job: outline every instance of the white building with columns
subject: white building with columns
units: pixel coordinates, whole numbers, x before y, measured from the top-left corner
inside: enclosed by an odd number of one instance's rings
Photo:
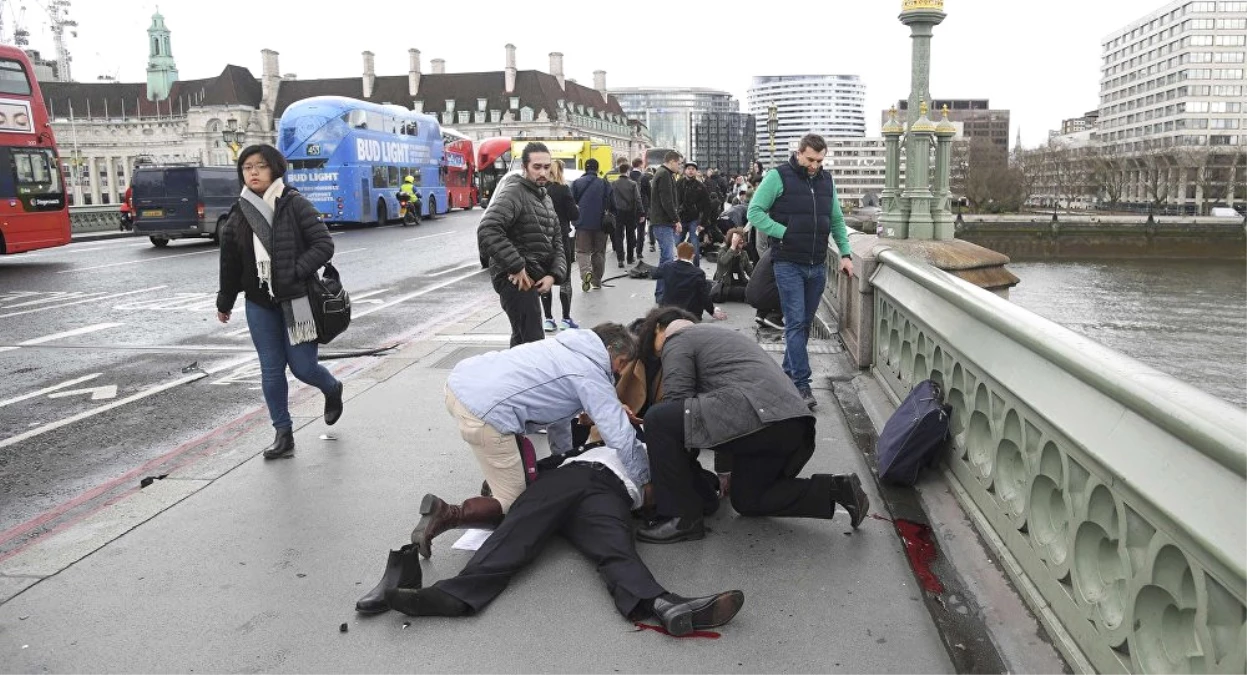
[[[517,69],[515,46],[507,44],[504,70],[488,72],[446,73],[444,59],[432,59],[430,73],[423,73],[420,50],[410,49],[407,75],[377,76],[372,52],[364,52],[361,77],[305,80],[280,72],[278,52],[262,49],[262,72],[259,80],[245,67],[227,65],[217,77],[179,81],[164,16],[155,14],[149,32],[148,83],[118,83],[40,82],[57,140],[73,205],[116,204],[123,198],[135,167],[142,164],[178,164],[231,165],[237,148],[254,143],[275,143],[275,131],[281,112],[292,103],[313,96],[334,95],[399,105],[437,116],[443,127],[451,127],[473,138],[588,136],[610,144],[618,157],[640,157],[650,145],[645,126],[628,118],[615,98],[606,92],[606,71],[595,71],[592,89],[564,77],[562,53],[549,53],[549,72]],[[222,131],[242,131],[239,146],[231,148]]]

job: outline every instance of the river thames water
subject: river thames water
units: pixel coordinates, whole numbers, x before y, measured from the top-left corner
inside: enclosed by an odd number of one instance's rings
[[[1241,407],[1247,407],[1247,265],[1242,262],[1149,260],[1023,261],[1007,265],[1022,281],[1009,292],[1011,302]]]

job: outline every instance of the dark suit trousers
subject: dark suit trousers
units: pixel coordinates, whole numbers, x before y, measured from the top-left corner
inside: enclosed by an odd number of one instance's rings
[[[712,448],[718,454],[729,454],[732,459],[730,499],[735,510],[744,516],[806,517],[830,519],[834,512],[831,475],[817,475],[807,478],[796,478],[814,451],[813,418],[794,418],[769,425],[753,433]],[[644,418],[657,516],[664,518],[680,517],[686,524],[702,518],[703,498],[684,443],[684,400],[662,402],[651,407]]]
[[[600,464],[574,463],[545,473],[525,490],[512,505],[502,523],[456,577],[439,581],[433,587],[452,595],[471,607],[474,612],[483,609],[504,590],[513,576],[538,556],[552,535],[559,533],[584,555],[595,563],[620,613],[626,617],[632,616],[644,600],[651,600],[666,592],[656,581],[637,553],[631,530],[631,499],[619,478]]]

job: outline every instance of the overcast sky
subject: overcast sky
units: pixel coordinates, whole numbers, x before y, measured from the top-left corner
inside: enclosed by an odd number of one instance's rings
[[[745,94],[753,75],[798,74],[857,74],[867,84],[867,134],[878,135],[881,110],[909,94],[909,30],[897,21],[901,0],[822,0],[799,3],[755,3],[756,11],[730,10],[732,3],[627,1],[531,3],[514,0],[358,3],[370,11],[350,11],[351,3],[310,0],[294,3],[247,0],[166,0],[158,4],[172,33],[173,51],[182,79],[216,76],[228,62],[260,74],[260,49],[280,51],[280,69],[304,79],[360,75],[362,50],[374,51],[378,76],[407,73],[407,48],[420,48],[426,74],[433,58],[445,58],[448,73],[503,69],[507,42],[517,45],[517,68],[548,71],[548,52],[564,52],[566,76],[591,87],[593,70],[606,70],[608,87],[653,86],[705,86],[734,93],[745,107]],[[1122,0],[1051,0],[1045,3],[1023,3],[1012,0],[946,0],[946,21],[936,28],[933,44],[931,94],[938,98],[990,98],[993,107],[1011,110],[1011,140],[1020,127],[1026,147],[1037,145],[1064,119],[1096,108],[1102,37],[1166,3]],[[146,81],[147,29],[157,3],[146,0],[75,0],[69,15],[78,21],[77,37],[69,40],[75,80],[94,81],[99,75],[114,75],[123,81]],[[55,55],[47,16],[34,0],[24,0],[32,47]],[[18,0],[3,0],[4,33],[10,33]],[[801,9],[784,18],[773,14],[771,8]],[[413,18],[408,24],[397,18],[405,13]]]

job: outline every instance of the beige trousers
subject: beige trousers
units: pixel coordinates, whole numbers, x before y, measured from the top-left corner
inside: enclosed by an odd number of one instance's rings
[[[518,449],[516,436],[512,434],[503,434],[479,418],[463,405],[450,389],[445,387],[445,400],[447,409],[457,421],[461,437],[471,448],[491,489],[494,498],[500,502],[504,513],[525,489],[526,485],[521,457]]]

